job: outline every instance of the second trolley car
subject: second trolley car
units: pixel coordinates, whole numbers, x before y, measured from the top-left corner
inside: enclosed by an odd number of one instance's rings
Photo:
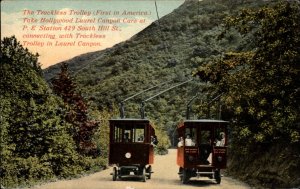
[[[147,178],[151,179],[152,169],[151,165],[154,161],[154,155],[153,138],[155,138],[155,133],[154,129],[151,125],[149,120],[145,119],[113,119],[109,120],[110,126],[110,135],[109,158],[109,164],[114,164],[113,171],[113,181],[117,180],[117,178],[121,178],[120,179],[131,176],[142,178],[141,179],[145,182]]]
[[[177,129],[179,138],[179,141],[177,151],[177,164],[179,167],[179,175],[182,183],[187,183],[191,177],[207,177],[215,180],[219,185],[221,181],[221,177],[220,170],[226,168],[227,160],[227,144],[228,140],[227,127],[227,122],[222,120],[203,119],[201,120],[186,120],[180,124]]]

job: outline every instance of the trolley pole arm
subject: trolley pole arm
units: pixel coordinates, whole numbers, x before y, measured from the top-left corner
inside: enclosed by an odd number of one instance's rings
[[[194,79],[190,79],[188,80],[173,86],[169,88],[164,90],[157,94],[143,101],[142,100],[141,107],[141,118],[144,119],[145,117],[145,102],[146,102],[153,99],[154,98],[170,90],[185,84],[193,80]]]
[[[220,98],[223,94],[222,92],[221,94],[216,97],[209,102],[208,105]]]
[[[207,105],[208,106],[215,101],[219,99],[220,99],[220,97],[225,93],[222,93],[220,94],[210,101]],[[218,116],[220,120],[221,117],[221,104],[219,104],[219,110],[218,114],[220,114]],[[211,116],[209,115],[208,115],[209,117]]]
[[[186,118],[188,121],[190,119],[190,115],[191,105],[192,101],[197,97],[199,93],[198,93],[193,97],[192,97],[190,101],[187,103],[187,107]]]
[[[200,92],[197,92],[195,96],[194,96],[189,100],[187,104],[186,119],[189,120],[190,119],[191,105],[191,104],[196,97],[198,97],[198,96]],[[211,85],[205,84],[200,84],[203,86],[209,86]]]
[[[124,103],[129,100],[143,93],[151,90],[155,88],[163,85],[172,81],[167,81],[162,83],[161,83],[152,87],[148,88],[137,93],[136,94],[129,97],[125,99],[120,102],[120,107],[119,109],[120,113],[120,117],[123,118],[125,117],[125,112]]]

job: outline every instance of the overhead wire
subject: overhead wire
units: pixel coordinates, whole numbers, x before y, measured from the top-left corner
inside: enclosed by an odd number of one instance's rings
[[[159,27],[160,34],[163,40],[162,39],[164,49],[166,53],[170,52],[168,50],[168,48],[166,44],[166,40],[164,34],[163,34],[161,26],[160,21],[158,10],[158,7],[156,1],[154,1],[155,3],[155,7],[157,18],[158,27]]]

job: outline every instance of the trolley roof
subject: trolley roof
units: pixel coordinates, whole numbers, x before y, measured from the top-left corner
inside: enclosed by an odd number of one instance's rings
[[[111,119],[108,121],[125,121],[123,122],[130,121],[138,121],[142,122],[145,121],[149,122],[149,120],[148,119],[144,119],[132,118],[119,118],[115,119]]]
[[[190,123],[188,122],[195,123],[228,123],[228,121],[221,120],[209,119],[199,119],[195,120],[184,120],[184,123]]]
[[[195,127],[196,125],[196,127],[205,126],[213,127],[218,125],[219,126],[223,126],[227,125],[228,121],[221,120],[207,119],[199,119],[197,120],[185,120],[181,122],[178,126],[178,128],[186,127],[186,126],[190,127],[191,126]]]
[[[141,124],[147,127],[149,127],[153,129],[154,129],[152,125],[151,126],[151,122],[147,119],[143,119],[127,118],[122,118],[124,119],[118,118],[120,119],[111,119],[109,120],[110,124],[110,127],[113,127],[117,125],[127,125],[129,129],[130,128],[135,125],[139,125]],[[155,133],[155,131],[152,132]]]
[[[110,119],[109,122],[116,124],[139,124],[137,123],[144,124],[150,124],[150,121],[147,119],[143,119],[127,118],[120,118],[116,119]]]

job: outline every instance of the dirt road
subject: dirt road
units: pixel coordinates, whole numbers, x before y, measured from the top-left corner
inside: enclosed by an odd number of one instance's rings
[[[195,179],[191,180],[188,184],[183,185],[180,181],[178,175],[178,168],[176,164],[176,150],[172,149],[173,150],[169,150],[169,154],[164,156],[155,156],[155,163],[152,167],[154,172],[151,179],[144,182],[136,179],[132,179],[112,181],[112,176],[109,174],[112,172],[112,168],[81,178],[72,180],[60,181],[37,186],[33,187],[35,189],[156,189],[174,189],[195,188],[199,188],[203,187],[212,189],[216,188],[221,189],[249,189],[250,187],[245,184],[235,180],[227,177],[223,177],[220,185],[211,180],[205,178],[201,179]]]

